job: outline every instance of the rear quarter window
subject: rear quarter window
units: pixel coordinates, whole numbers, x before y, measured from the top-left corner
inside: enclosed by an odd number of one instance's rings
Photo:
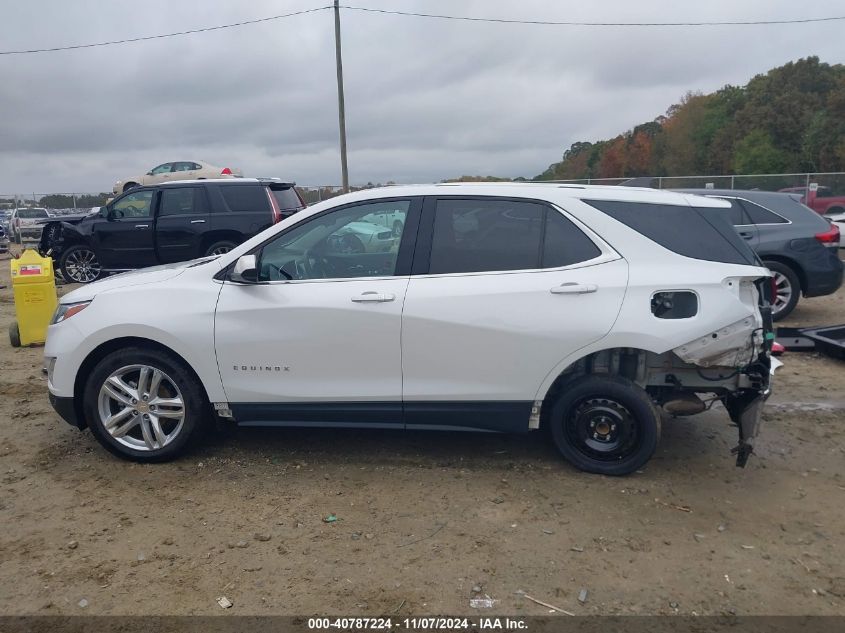
[[[270,204],[264,186],[256,184],[252,185],[220,186],[219,189],[228,211],[237,213],[270,211]]]
[[[629,227],[667,249],[681,255],[695,259],[732,264],[757,265],[757,257],[751,249],[738,235],[731,224],[729,209],[707,208],[649,203],[585,199],[583,201]]]
[[[303,206],[298,196],[293,188],[287,188],[285,189],[270,189],[271,193],[275,198],[281,211],[298,210]]]

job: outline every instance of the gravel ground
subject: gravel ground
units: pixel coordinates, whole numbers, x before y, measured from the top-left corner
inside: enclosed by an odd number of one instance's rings
[[[845,433],[843,427],[845,364],[815,354],[786,354],[755,454],[745,470],[735,468],[728,450],[737,438],[722,409],[685,419],[665,419],[662,445],[645,470],[624,479],[580,474],[560,460],[542,433],[521,436],[373,431],[290,430],[239,430],[212,436],[182,460],[148,467],[119,461],[100,448],[87,431],[82,433],[62,422],[47,404],[40,348],[14,349],[4,342],[0,346],[0,600],[1,614],[223,614],[216,600],[225,595],[234,605],[226,614],[470,614],[470,598],[488,596],[496,601],[486,614],[542,615],[548,610],[523,598],[520,591],[578,614],[845,614]],[[843,293],[802,303],[787,324],[823,325],[844,322]],[[0,327],[14,319],[11,288],[0,289]],[[0,255],[0,284],[9,284],[8,260]]]

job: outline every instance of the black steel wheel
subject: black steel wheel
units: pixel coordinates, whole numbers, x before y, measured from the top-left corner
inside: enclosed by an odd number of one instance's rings
[[[586,376],[567,385],[552,407],[550,418],[552,436],[558,449],[566,459],[579,469],[589,472],[610,475],[626,475],[642,467],[651,457],[656,449],[660,434],[660,416],[647,393],[640,387],[629,380],[613,376]]]

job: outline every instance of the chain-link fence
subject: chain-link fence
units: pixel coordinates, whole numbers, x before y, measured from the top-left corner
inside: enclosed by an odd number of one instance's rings
[[[845,172],[765,174],[753,175],[708,175],[647,177],[558,180],[553,182],[577,184],[619,185],[633,180],[634,184],[662,189],[705,188],[720,189],[753,189],[767,191],[789,190],[802,194],[813,185],[817,185],[817,197],[845,196]],[[21,207],[44,207],[52,214],[82,213],[105,204],[114,194],[101,192],[85,192],[81,193],[26,193],[0,194],[0,210]],[[298,185],[297,189],[305,202],[310,205],[335,197],[343,193],[341,185]],[[368,183],[351,187],[352,192],[382,186],[381,184]],[[389,181],[387,185],[397,184]]]
[[[660,189],[707,188],[774,191],[791,190],[798,193],[802,193],[813,184],[817,184],[819,197],[830,196],[845,196],[845,172],[826,172],[824,173],[801,173],[779,174],[738,175],[665,176],[661,177],[615,178],[562,180],[556,182],[575,184],[619,185],[632,180],[640,186],[648,186]]]

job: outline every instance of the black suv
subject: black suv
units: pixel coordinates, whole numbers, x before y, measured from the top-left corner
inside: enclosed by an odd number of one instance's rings
[[[731,203],[731,208],[725,210],[739,235],[749,243],[773,274],[776,287],[776,295],[773,305],[773,319],[778,320],[785,318],[796,306],[802,293],[805,298],[832,294],[838,290],[843,281],[843,265],[838,256],[840,237],[839,228],[799,201],[801,195],[758,191],[701,189],[685,189],[681,192],[720,198]]]
[[[277,222],[304,208],[305,204],[293,184],[271,179],[239,179],[228,180],[203,180],[171,182],[135,188],[115,198],[102,208],[87,215],[69,216],[45,221],[39,248],[41,256],[53,256],[65,280],[69,282],[88,283],[100,278],[103,274],[192,259],[225,252]]]

